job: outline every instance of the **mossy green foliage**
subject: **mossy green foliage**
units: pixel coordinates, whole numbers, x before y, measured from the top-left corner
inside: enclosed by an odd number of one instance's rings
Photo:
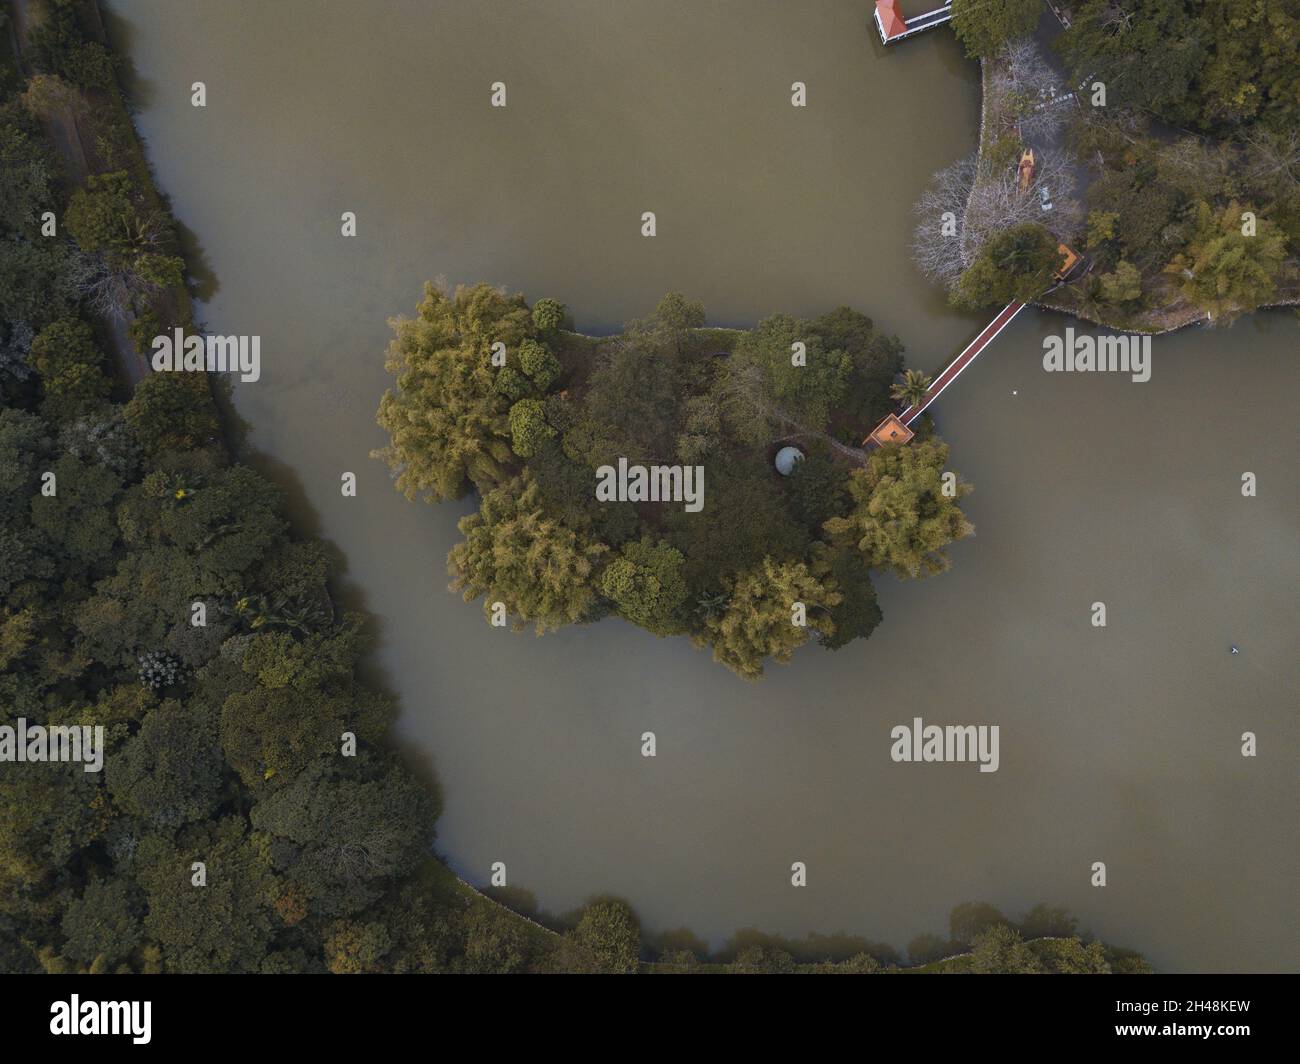
[[[965,47],[967,55],[976,58],[990,58],[997,54],[1007,41],[1033,32],[1042,12],[1040,0],[954,0],[952,15],[953,28]]]
[[[1292,298],[1300,283],[1300,143],[1300,4],[1199,4],[1181,0],[1088,0],[1074,8],[1072,25],[1057,44],[1074,77],[1107,86],[1106,107],[1085,107],[1072,132],[1071,147],[1095,171],[1088,189],[1086,244],[1095,266],[1073,294],[1083,309],[1117,322],[1140,321],[1142,313],[1189,305],[1221,324],[1280,297]]]
[[[1034,223],[1024,223],[996,233],[985,242],[975,260],[961,276],[951,298],[955,306],[973,309],[993,304],[1033,300],[1051,286],[1054,275],[1061,263],[1058,241],[1045,226]]]

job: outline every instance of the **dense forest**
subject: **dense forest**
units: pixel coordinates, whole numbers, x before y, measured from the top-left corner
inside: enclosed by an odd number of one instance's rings
[[[526,919],[464,885],[433,854],[439,794],[403,766],[387,735],[395,704],[357,675],[368,648],[366,619],[338,607],[330,547],[290,529],[277,486],[234,457],[204,373],[136,374],[153,334],[194,329],[175,224],[154,187],[115,82],[117,62],[103,44],[94,5],[76,0],[35,3],[21,68],[7,48],[0,57],[0,636],[0,725],[102,727],[106,747],[102,772],[67,762],[0,762],[0,972],[859,972],[889,970],[905,962],[898,950],[851,937],[790,942],[745,930],[715,953],[684,930],[649,938],[626,903],[598,896],[574,912]],[[406,325],[412,350],[437,333],[438,319],[477,303],[496,333],[512,321],[517,380],[492,374],[501,401],[465,412],[492,425],[408,480],[407,488],[451,496],[483,478],[486,507],[466,535],[522,535],[542,524],[573,567],[590,565],[589,599],[562,588],[527,611],[537,623],[587,615],[588,604],[605,600],[665,631],[683,622],[666,604],[704,584],[671,554],[694,533],[666,528],[661,541],[644,536],[638,513],[597,510],[567,483],[575,463],[563,450],[570,432],[595,452],[623,444],[602,420],[556,428],[566,401],[558,386],[581,338],[559,336],[560,308],[477,289],[453,299],[430,293],[431,323]],[[924,971],[1146,971],[1141,957],[1080,936],[1067,914],[1039,906],[1017,923],[985,905],[954,909],[948,935],[917,938],[907,956]],[[845,526],[885,470],[844,478],[831,462],[787,499],[737,453],[734,497],[761,483],[755,515],[786,527],[790,544],[808,544],[807,560],[776,562],[810,585],[849,587],[862,567],[833,540],[857,531],[837,524],[814,558],[812,532],[837,512]],[[761,366],[764,328],[781,344],[793,329],[842,357],[843,380],[861,375],[863,401],[883,407],[898,352],[860,317],[839,314],[814,324],[768,323],[745,341],[747,365]],[[677,347],[685,366],[699,309],[670,300],[636,342]],[[668,417],[654,371],[633,359],[590,388],[634,388],[646,418]],[[723,446],[712,410],[696,402],[688,431],[670,422],[689,455]],[[843,397],[800,392],[782,400],[813,428]],[[455,561],[468,590],[480,579],[471,545]],[[483,374],[486,362],[444,360],[447,373]],[[866,623],[841,610],[826,638]],[[528,397],[542,406],[541,422],[513,409]],[[890,564],[907,569],[910,557],[880,546]]]
[[[978,162],[968,161],[938,175],[935,188],[918,203],[917,261],[924,273],[949,287],[954,303],[970,307],[1040,297],[1052,286],[1058,240],[1088,255],[1088,270],[1051,294],[1049,302],[1114,327],[1156,331],[1199,321],[1224,324],[1256,308],[1300,300],[1300,0],[1271,0],[1267,3],[1203,3],[1192,0],[1083,0],[1062,5],[1073,21],[1064,31],[1036,0],[967,4],[958,0],[953,23],[971,55],[984,59],[985,123]],[[1018,165],[1026,148],[1036,153],[1032,184],[1017,186]],[[958,220],[955,231],[944,232],[939,219],[949,209]],[[1034,32],[1040,22],[1053,27],[1050,44]],[[1074,89],[1078,96],[1050,102],[1055,94]]]
[[[768,658],[781,663],[810,638],[832,650],[869,635],[881,619],[870,572],[874,568],[913,578],[946,569],[945,545],[972,532],[957,503],[970,488],[946,469],[948,451],[926,421],[911,444],[866,452],[856,447],[882,417],[929,387],[923,374],[902,374],[902,346],[860,313],[843,307],[811,321],[773,315],[751,330],[708,329],[703,305],[671,292],[648,318],[631,322],[619,336],[597,339],[564,329],[566,307],[542,298],[530,309],[523,298],[482,284],[448,293],[428,285],[415,317],[396,319],[387,363],[397,387],[384,396],[378,418],[393,440],[381,453],[406,495],[436,501],[478,492],[481,509],[460,522],[465,539],[449,555],[453,584],[469,601],[482,596],[489,619],[499,604],[519,628],[531,623],[539,633],[616,614],[660,636],[687,635],[742,677],[759,677]],[[705,480],[703,507],[694,513],[679,501],[598,499],[598,473],[619,463],[696,466]],[[796,446],[804,456],[785,478],[772,465],[782,446]]]

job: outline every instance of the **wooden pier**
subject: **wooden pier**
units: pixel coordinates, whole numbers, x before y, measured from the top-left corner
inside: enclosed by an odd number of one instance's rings
[[[883,43],[888,45],[949,21],[952,16],[952,2],[943,3],[926,13],[908,17],[899,10],[899,0],[876,0],[874,18]],[[909,7],[926,7],[927,0],[906,0]]]

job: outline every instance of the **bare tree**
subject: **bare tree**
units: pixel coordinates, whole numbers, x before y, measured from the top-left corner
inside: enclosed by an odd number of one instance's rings
[[[1047,62],[1034,38],[1026,36],[1009,40],[1004,46],[999,63],[994,65],[991,81],[994,88],[1003,92],[1015,92],[1028,97],[1045,98],[1060,95],[1064,90],[1060,85],[1058,77]]]
[[[912,245],[913,257],[920,272],[928,278],[950,287],[977,257],[986,240],[996,232],[1025,223],[1041,223],[1061,240],[1073,233],[1082,218],[1082,210],[1074,195],[1075,176],[1063,150],[1040,154],[1035,175],[1027,190],[1020,189],[1016,167],[1009,165],[996,172],[982,173],[974,155],[935,174],[933,186],[922,195],[914,210],[918,218]]]
[[[73,120],[87,112],[88,105],[80,89],[56,75],[48,74],[38,74],[29,79],[27,89],[20,98],[25,107],[37,117],[46,119],[61,118]]]
[[[912,249],[914,261],[922,274],[932,281],[951,287],[973,258],[965,239],[964,219],[978,169],[978,157],[973,155],[935,173],[930,189],[923,193],[914,208],[918,223],[914,231]]]
[[[1247,151],[1246,174],[1251,181],[1266,186],[1281,186],[1287,189],[1300,188],[1300,131],[1293,129],[1283,132],[1271,132],[1261,127],[1255,127],[1244,137]]]
[[[990,77],[991,106],[997,111],[1012,115],[1017,121],[1022,139],[1029,143],[1052,141],[1057,137],[1071,110],[1077,106],[1077,100],[1046,60],[1038,43],[1033,37],[1026,36],[1007,41]]]
[[[1237,162],[1233,148],[1191,136],[1159,146],[1158,151],[1162,179],[1175,185],[1193,200],[1208,194],[1208,190],[1222,188],[1231,181]]]
[[[73,267],[72,276],[74,289],[84,298],[93,313],[117,320],[125,319],[137,298],[153,292],[157,288],[144,280],[128,265],[102,253],[82,256]]]

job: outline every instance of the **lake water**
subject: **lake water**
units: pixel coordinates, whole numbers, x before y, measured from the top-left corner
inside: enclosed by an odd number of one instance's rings
[[[775,310],[810,316],[847,302],[904,339],[912,366],[940,368],[983,323],[951,312],[907,263],[910,206],[929,174],[975,148],[979,74],[944,28],[884,51],[863,1],[674,3],[663,0],[477,0],[473,3],[111,0],[115,31],[136,65],[139,129],[207,276],[201,316],[215,332],[261,334],[263,379],[234,389],[252,460],[288,487],[300,525],[338,545],[352,597],[377,619],[380,677],[401,700],[400,730],[445,789],[438,847],[462,876],[483,885],[495,860],[553,912],[601,891],[627,896],[652,931],[685,925],[715,944],[747,925],[795,936],[846,931],[902,946],[917,933],[941,930],[954,903],[981,898],[1016,916],[1039,900],[1067,906],[1097,935],[1141,949],[1163,970],[1295,969],[1297,720],[1295,423],[1300,326],[1282,312],[1156,340],[1149,383],[1114,374],[1045,374],[1041,339],[1069,322],[1026,310],[935,406],[955,467],[977,487],[965,504],[978,535],[953,549],[953,571],[927,582],[878,581],[885,621],[873,637],[832,654],[810,646],[758,684],[743,683],[681,639],[659,640],[616,619],[542,638],[493,629],[446,587],[445,556],[470,505],[408,504],[368,452],[386,441],[375,422],[390,315],[412,312],[425,279],[484,280],[567,302],[582,330],[613,331],[673,288],[704,300],[713,324],[746,325]],[[891,762],[889,730],[912,721],[1000,725],[1001,769]],[[358,474],[359,498],[340,496],[342,472]],[[791,82],[807,83],[808,108],[790,106]],[[341,212],[357,212],[358,236],[340,237]],[[642,732],[658,734],[658,757],[640,757]],[[808,886],[790,886],[791,862],[807,862]],[[494,81],[507,83],[507,108],[488,106]],[[1259,735],[1259,757],[1242,758],[1240,735]],[[1242,472],[1257,473],[1259,497],[1241,497]],[[639,236],[644,210],[657,212],[658,236]],[[190,106],[192,82],[206,82],[207,108]],[[1092,862],[1106,862],[1108,886],[1090,886]],[[1108,627],[1089,624],[1094,601],[1106,602]]]

